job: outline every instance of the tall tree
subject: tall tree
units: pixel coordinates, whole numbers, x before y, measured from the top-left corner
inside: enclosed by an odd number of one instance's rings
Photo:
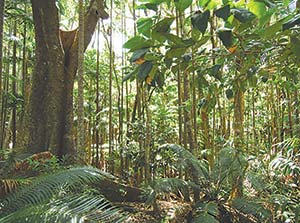
[[[3,74],[2,69],[3,65],[2,61],[3,57],[3,30],[4,12],[5,0],[1,0],[0,3],[0,107],[3,108],[2,105],[2,72]],[[2,123],[2,113],[1,111],[0,120],[0,126]],[[0,149],[2,149],[2,140],[0,140]],[[2,126],[0,132],[0,137],[2,137]]]
[[[32,87],[27,111],[28,115],[22,135],[19,139],[22,146],[31,152],[37,152],[50,150],[55,154],[60,156],[74,153],[74,145],[72,132],[73,120],[73,89],[75,76],[78,64],[78,34],[77,29],[72,31],[63,31],[59,30],[59,15],[55,0],[31,0],[34,22],[36,46],[35,53],[36,58],[35,63],[35,68],[32,77]],[[84,49],[86,49],[91,39],[98,20],[100,17],[104,19],[108,18],[108,14],[105,12],[103,0],[91,0],[87,11],[85,15],[84,24],[85,29],[84,36]]]
[[[84,119],[84,13],[83,0],[79,0],[79,20],[78,41],[78,69],[77,73],[78,77],[78,100],[77,104],[78,108],[78,113],[77,144],[77,148],[79,153],[83,152],[84,150]]]

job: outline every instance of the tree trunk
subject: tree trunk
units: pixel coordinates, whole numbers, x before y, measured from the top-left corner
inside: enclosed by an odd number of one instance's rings
[[[2,149],[2,122],[3,124],[2,115],[3,106],[2,99],[2,78],[3,71],[2,73],[3,63],[2,61],[3,57],[3,29],[4,13],[5,1],[3,0],[1,1],[0,2],[0,106],[1,110],[0,117],[0,149]]]
[[[36,47],[36,56],[35,67],[32,79],[32,87],[28,107],[26,108],[28,115],[26,118],[25,127],[19,139],[19,145],[22,145],[25,150],[33,153],[50,150],[56,155],[61,156],[68,154],[70,155],[75,152],[72,132],[73,122],[73,87],[78,61],[78,45],[77,30],[66,32],[59,30],[59,20],[58,11],[55,4],[56,0],[31,0],[34,20]],[[85,21],[84,48],[86,48],[90,41],[99,17],[108,18],[108,14],[104,11],[103,0],[91,0],[88,10],[85,16]]]
[[[79,0],[79,19],[78,40],[78,73],[77,71],[78,86],[77,117],[78,117],[77,122],[77,151],[80,155],[80,160],[84,162],[85,160],[86,162],[85,151],[85,145],[84,140],[85,142],[84,120],[84,28],[85,30],[84,23],[84,11],[83,0]]]

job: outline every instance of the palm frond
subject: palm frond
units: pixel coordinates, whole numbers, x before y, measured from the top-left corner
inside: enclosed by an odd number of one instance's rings
[[[206,181],[209,177],[208,165],[206,161],[204,160],[198,160],[196,156],[195,156],[190,152],[181,146],[176,144],[165,144],[161,146],[160,145],[159,150],[168,149],[174,152],[177,156],[178,162],[181,167],[188,169],[190,168],[193,174],[194,174],[200,179],[206,179]]]
[[[270,211],[263,206],[261,202],[257,201],[252,199],[252,200],[245,198],[237,198],[232,201],[231,207],[247,215],[250,215],[254,217],[260,222],[269,222],[271,217],[272,216]]]
[[[232,181],[236,179],[238,177],[243,176],[248,165],[248,162],[244,156],[235,149],[231,147],[227,147],[229,148],[224,148],[219,151],[218,158],[215,163],[212,169],[211,174],[212,179],[218,187],[222,184],[226,183],[231,186]]]
[[[204,203],[204,202],[197,203],[196,208],[196,215],[193,220],[192,222],[195,223],[218,223],[218,217],[220,213],[219,214],[218,204],[215,202],[211,201],[211,202]]]
[[[20,185],[28,184],[30,181],[27,179],[19,178],[13,179],[15,178],[8,178],[6,179],[1,179],[0,182],[0,189],[2,192],[1,197],[3,193],[5,195],[6,195],[17,189]]]
[[[111,176],[99,170],[94,168],[88,167],[78,167],[60,171],[55,173],[41,176],[36,178],[31,184],[21,188],[17,191],[8,195],[0,204],[1,209],[0,216],[2,216],[15,211],[31,205],[37,205],[49,200],[63,188],[76,189],[76,185],[83,185],[98,182]]]
[[[149,187],[150,189],[148,195],[147,193],[147,198],[146,203],[150,204],[154,202],[157,196],[162,195],[173,193],[175,194],[178,193],[185,195],[187,195],[189,190],[189,188],[194,189],[200,189],[200,187],[193,182],[180,179],[176,178],[162,178],[154,181]]]
[[[54,199],[50,203],[46,203],[36,206],[31,206],[27,208],[21,209],[0,219],[0,222],[7,223],[14,222],[18,223],[27,222],[84,222],[82,221],[91,222],[100,222],[107,223],[111,222],[116,223],[124,221],[128,217],[119,209],[115,207],[105,198],[100,194],[90,193],[68,195],[61,198]]]

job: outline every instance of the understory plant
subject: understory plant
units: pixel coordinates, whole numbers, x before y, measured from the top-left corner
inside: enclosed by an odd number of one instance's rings
[[[0,222],[6,223],[17,222],[50,222],[100,222],[107,223],[122,222],[129,217],[108,201],[94,185],[105,180],[113,180],[112,176],[95,168],[89,167],[71,167],[73,168],[60,170],[54,173],[41,175],[35,178],[28,184],[20,187],[7,195],[0,203]]]
[[[174,144],[165,144],[159,148],[163,150],[169,150],[173,152],[175,156],[177,170],[184,170],[186,174],[185,179],[175,178],[162,178],[154,180],[148,187],[147,194],[147,203],[151,204],[159,210],[157,200],[170,195],[170,194],[181,195],[186,199],[192,191],[198,191],[200,195],[199,200],[193,203],[193,218],[192,222],[197,223],[238,222],[261,222],[299,222],[299,196],[294,193],[300,189],[295,189],[284,195],[284,185],[274,185],[274,181],[271,179],[264,180],[264,176],[269,176],[263,170],[262,166],[259,167],[254,165],[256,158],[242,154],[234,148],[229,146],[220,150],[215,161],[213,166],[209,167],[208,163],[204,159],[200,159],[181,146]],[[232,192],[233,184],[238,177],[242,177],[243,181],[243,196],[232,197]],[[270,162],[271,167],[276,159]],[[283,162],[287,165],[291,162]],[[268,167],[266,171],[271,171]]]

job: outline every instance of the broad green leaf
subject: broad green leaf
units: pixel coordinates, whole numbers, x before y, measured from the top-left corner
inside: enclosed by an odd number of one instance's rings
[[[184,43],[183,39],[176,35],[169,33],[168,33],[164,36],[167,36],[165,37],[177,46],[175,47],[181,47],[186,46],[185,41]]]
[[[158,9],[158,5],[157,4],[147,3],[146,4],[142,4],[135,7],[135,9],[147,9],[152,10],[156,12]]]
[[[151,71],[153,67],[153,63],[151,61],[147,61],[141,65],[140,66],[140,67],[137,78],[138,78],[139,81],[144,81]]]
[[[202,13],[200,12],[196,12],[191,18],[191,22],[194,29],[198,29],[202,34],[204,34],[207,28],[210,15],[210,13],[207,9],[206,11]]]
[[[242,23],[246,23],[252,21],[255,17],[255,15],[251,12],[246,9],[242,8],[234,8],[236,9],[231,9],[231,11],[236,19],[240,22]]]
[[[224,46],[227,48],[231,47],[233,43],[233,38],[232,31],[231,29],[223,28],[224,29],[219,29],[218,32],[217,32],[220,39]]]
[[[152,30],[152,38],[160,42],[164,42],[166,40],[166,36],[165,35],[170,32],[170,27],[172,24],[174,20],[174,18],[165,18],[155,24]]]
[[[264,29],[259,32],[259,35],[265,39],[269,39],[273,38],[275,34],[281,30],[282,28],[283,23],[289,18],[291,17],[286,17],[288,18],[284,18],[278,21],[272,25]]]
[[[157,32],[168,32],[170,31],[170,27],[174,20],[174,18],[164,18],[154,25],[153,30],[155,30]]]
[[[230,15],[230,6],[228,5],[225,6],[215,11],[215,14],[216,16],[225,20],[227,20]]]
[[[161,88],[163,87],[165,80],[164,74],[160,72],[158,72],[155,76],[155,81],[158,87]]]
[[[166,53],[166,56],[165,57],[169,59],[170,58],[179,58],[185,53],[186,49],[186,47],[182,48],[173,48],[169,49]]]
[[[221,75],[220,70],[222,66],[223,65],[217,64],[215,65],[210,68],[209,69],[209,74],[215,78],[220,81],[221,79]]]
[[[122,80],[124,82],[128,80],[132,80],[135,79],[137,72],[138,74],[138,68],[140,67],[136,67],[133,71],[127,74]]]
[[[210,1],[207,6],[206,9],[211,10],[212,10],[221,5],[222,5],[222,1],[220,0],[210,0]]]
[[[143,48],[145,48],[153,46],[153,42],[150,40],[148,40],[143,37],[139,36],[136,36],[130,39],[125,43],[124,43],[123,47],[127,49],[130,49],[132,51]]]
[[[266,6],[263,2],[256,0],[250,0],[249,4],[248,2],[248,7],[251,12],[256,15],[259,19],[263,17],[267,12],[266,10]]]
[[[161,55],[160,55],[153,53],[149,53],[151,52],[147,53],[144,57],[145,60],[152,61],[156,61],[161,59]]]
[[[137,28],[138,32],[148,37],[150,37],[150,34],[151,28],[153,24],[153,19],[151,18],[140,18],[137,22]]]
[[[192,3],[193,0],[174,0],[175,6],[180,12],[184,12],[184,10],[188,8]]]
[[[208,5],[211,0],[198,0],[199,7],[200,6],[204,8]]]
[[[131,58],[130,57],[130,62],[133,62],[144,56],[148,51],[150,49],[146,48],[141,48],[143,49],[139,49],[135,51],[134,52]]]
[[[295,15],[297,16],[293,16],[295,17],[291,19],[284,23],[282,26],[283,31],[291,28],[297,25],[300,25],[300,14]]]

